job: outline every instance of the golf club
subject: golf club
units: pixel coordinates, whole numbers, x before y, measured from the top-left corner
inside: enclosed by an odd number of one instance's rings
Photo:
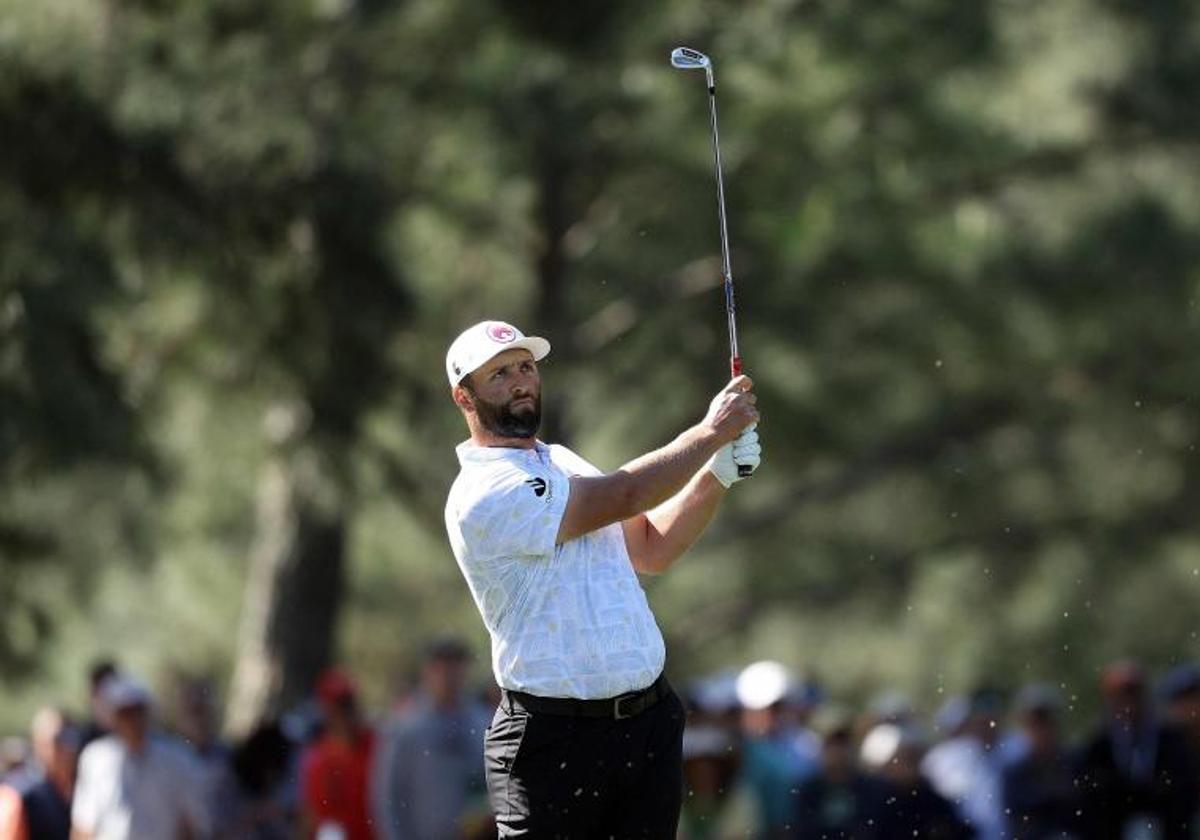
[[[672,51],[670,58],[673,67],[684,70],[701,69],[705,71],[707,88],[709,95],[710,117],[717,187],[720,241],[722,256],[722,265],[731,355],[730,362],[732,377],[740,376],[743,368],[738,345],[733,279],[728,241],[726,214],[717,119],[714,72],[711,60],[701,52],[685,47],[678,47]],[[739,465],[738,470],[740,475],[747,476],[752,472],[749,466]]]

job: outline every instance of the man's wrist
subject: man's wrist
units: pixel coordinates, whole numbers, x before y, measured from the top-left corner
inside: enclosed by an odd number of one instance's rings
[[[712,455],[706,463],[706,469],[723,489],[728,489],[736,480],[736,467],[732,459],[731,444],[724,444]]]
[[[716,491],[722,493],[726,492],[731,486],[724,483],[713,468],[712,460],[710,459],[704,466],[700,472],[701,476],[700,480],[705,489],[709,491]]]
[[[729,441],[725,440],[715,427],[702,422],[693,428],[696,443],[705,451],[706,455],[710,457]]]

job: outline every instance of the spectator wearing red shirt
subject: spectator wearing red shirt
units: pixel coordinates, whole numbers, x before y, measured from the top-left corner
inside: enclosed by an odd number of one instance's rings
[[[331,668],[318,681],[316,693],[324,714],[325,726],[322,736],[310,746],[303,758],[301,771],[304,836],[318,840],[373,840],[368,784],[375,742],[374,734],[362,719],[358,707],[356,685],[346,674]]]

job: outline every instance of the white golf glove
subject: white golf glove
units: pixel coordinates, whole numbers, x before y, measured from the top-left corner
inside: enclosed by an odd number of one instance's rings
[[[722,485],[726,488],[748,476],[739,475],[739,465],[748,467],[751,474],[757,469],[761,461],[761,449],[755,424],[746,428],[737,439],[721,448],[708,462],[708,468]]]

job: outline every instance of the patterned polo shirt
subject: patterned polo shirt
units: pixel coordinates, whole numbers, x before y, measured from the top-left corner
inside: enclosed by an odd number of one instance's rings
[[[481,447],[467,441],[457,447],[461,470],[450,491],[444,515],[451,546],[492,640],[492,664],[497,683],[503,688],[548,697],[603,699],[646,687],[661,673],[665,659],[665,644],[629,558],[621,525],[615,523],[559,545],[555,541],[570,492],[570,476],[599,476],[602,472],[565,447],[537,442],[533,449]]]

